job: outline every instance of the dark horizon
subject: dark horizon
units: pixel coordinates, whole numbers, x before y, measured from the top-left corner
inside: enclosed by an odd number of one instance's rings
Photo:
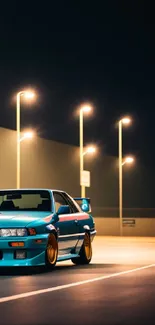
[[[36,128],[38,135],[56,141],[78,145],[78,121],[74,114],[78,106],[88,100],[95,108],[93,116],[85,119],[84,130],[85,143],[94,143],[100,147],[103,154],[117,155],[117,141],[118,137],[116,123],[121,115],[130,115],[133,119],[133,124],[123,132],[124,154],[133,154],[139,162],[150,168],[155,166],[155,150],[152,143],[154,138],[155,102],[154,84],[155,80],[155,67],[154,63],[155,51],[154,37],[155,29],[151,8],[141,3],[120,4],[113,1],[109,4],[94,5],[89,2],[74,4],[70,0],[68,5],[62,2],[43,7],[41,3],[31,4],[31,8],[18,6],[13,4],[2,4],[0,25],[1,29],[0,76],[0,101],[1,119],[0,126],[13,129],[16,127],[15,102],[13,98],[18,90],[28,87],[34,88],[38,94],[38,99],[32,106],[22,103],[21,116],[21,127],[32,127]]]

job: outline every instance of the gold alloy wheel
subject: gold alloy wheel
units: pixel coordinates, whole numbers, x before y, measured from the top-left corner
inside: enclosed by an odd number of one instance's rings
[[[88,261],[91,257],[92,253],[91,246],[91,242],[90,237],[88,233],[85,233],[84,242],[84,246],[85,254]]]
[[[57,257],[58,247],[56,238],[54,234],[50,234],[47,246],[47,254],[48,262],[52,265],[54,265],[56,263]]]

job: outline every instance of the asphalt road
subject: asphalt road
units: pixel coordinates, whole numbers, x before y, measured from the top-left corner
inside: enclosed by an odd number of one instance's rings
[[[94,256],[92,262],[89,266],[74,266],[71,262],[63,263],[59,263],[57,267],[51,272],[45,272],[44,269],[18,269],[0,270],[0,324],[5,325],[29,325],[66,324],[70,325],[89,324],[125,325],[144,324],[155,324],[155,310],[154,306],[155,298],[155,240],[152,238],[141,239],[129,238],[109,238],[97,238],[94,242]]]

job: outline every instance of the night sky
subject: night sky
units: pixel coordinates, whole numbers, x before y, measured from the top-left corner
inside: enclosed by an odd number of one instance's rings
[[[29,2],[7,1],[1,6],[0,17],[0,126],[15,129],[16,125],[15,96],[17,91],[27,87],[33,88],[37,92],[38,97],[35,103],[30,105],[22,104],[22,115],[21,119],[22,127],[32,127],[36,129],[39,136],[67,143],[78,145],[78,119],[75,115],[76,108],[83,102],[88,101],[94,105],[94,112],[92,116],[85,119],[85,143],[94,143],[99,146],[103,154],[117,155],[117,133],[116,122],[121,115],[131,114],[133,121],[133,125],[124,131],[124,153],[133,153],[146,166],[154,166],[155,160],[155,148],[154,144],[155,132],[155,37],[154,10],[143,1],[77,1],[35,1]]]

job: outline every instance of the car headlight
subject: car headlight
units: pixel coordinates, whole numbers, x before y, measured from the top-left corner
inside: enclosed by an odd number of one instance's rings
[[[17,236],[26,236],[27,234],[27,230],[23,228],[19,229],[17,229]]]
[[[19,236],[21,237],[23,236],[27,236],[27,232],[26,228],[19,228],[15,229],[15,228],[10,229],[6,228],[7,229],[0,229],[0,236],[3,237]]]

